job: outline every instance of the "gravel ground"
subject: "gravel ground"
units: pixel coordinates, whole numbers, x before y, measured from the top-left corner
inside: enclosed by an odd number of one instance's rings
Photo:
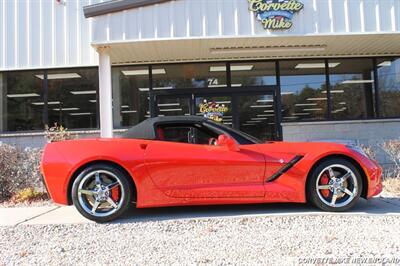
[[[109,264],[118,265],[130,264],[135,265],[200,265],[204,264],[219,265],[294,265],[301,263],[323,265],[330,262],[351,262],[361,264],[356,259],[374,259],[380,266],[384,260],[393,264],[400,264],[400,216],[372,216],[308,215],[306,216],[195,219],[133,222],[135,223],[36,226],[21,226],[0,228],[0,265],[105,265]]]

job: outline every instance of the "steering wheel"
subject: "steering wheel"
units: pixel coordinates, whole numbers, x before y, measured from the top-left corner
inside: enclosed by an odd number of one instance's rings
[[[209,138],[209,145],[216,146],[217,144],[217,139],[215,138]]]

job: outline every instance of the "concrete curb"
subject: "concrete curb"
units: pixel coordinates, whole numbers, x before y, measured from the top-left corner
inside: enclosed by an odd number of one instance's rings
[[[304,204],[268,204],[244,205],[205,206],[140,209],[131,210],[122,217],[113,223],[125,223],[155,221],[191,219],[237,218],[250,217],[273,217],[292,216],[339,215],[352,216],[356,215],[383,216],[400,216],[400,198],[377,197],[370,200],[361,200],[352,211],[341,213],[329,213],[320,211]],[[85,224],[93,222],[81,216],[73,206],[48,206],[46,207],[1,208],[0,209],[0,226],[42,225],[67,224]]]

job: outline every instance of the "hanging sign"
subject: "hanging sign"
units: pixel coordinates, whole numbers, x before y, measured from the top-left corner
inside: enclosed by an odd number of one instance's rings
[[[208,102],[207,100],[203,100],[203,101],[204,102],[199,104],[200,113],[201,113],[207,118],[213,120],[217,122],[222,122],[224,113],[228,112],[229,109],[223,104],[219,104],[213,101]]]
[[[292,27],[292,19],[295,13],[296,13],[303,9],[304,4],[296,0],[248,0],[249,4],[249,10],[254,12],[256,17],[262,24],[265,29],[275,30],[284,29],[288,29]]]

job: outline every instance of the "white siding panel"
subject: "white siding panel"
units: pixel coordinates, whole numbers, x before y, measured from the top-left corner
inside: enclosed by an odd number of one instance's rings
[[[55,36],[53,36],[54,43],[55,45],[53,46],[55,50],[54,53],[55,58],[52,59],[54,60],[56,65],[63,65],[66,63],[64,54],[66,47],[66,42],[65,35],[66,27],[64,17],[64,6],[59,4],[55,4],[54,7],[54,28]]]
[[[170,37],[170,10],[169,6],[165,5],[158,5],[157,8],[157,32],[158,38],[166,38]]]
[[[16,41],[15,33],[16,35],[15,14],[15,7],[14,3],[10,1],[6,1],[5,6],[6,10],[5,8],[6,28],[6,37],[5,35],[6,40],[2,40],[6,43],[6,58],[5,58],[7,67],[8,65],[15,66],[16,64],[15,58],[16,54],[16,46],[15,39]]]
[[[82,7],[88,4],[87,0],[86,3],[84,3],[80,4],[79,13],[81,26],[80,27],[80,40],[78,40],[78,45],[80,49],[80,53],[81,55],[78,59],[78,65],[87,65],[94,64],[94,59],[98,57],[93,56],[95,52],[94,51],[88,44],[92,41],[92,33],[94,24],[92,20],[93,19],[85,19],[83,15]]]
[[[6,52],[5,43],[5,25],[6,27],[5,18],[5,11],[4,7],[5,7],[4,2],[0,2],[0,40],[1,38],[0,47],[0,69],[5,67],[5,50]]]
[[[365,3],[363,4],[364,10],[364,17],[362,18],[364,21],[365,27],[365,31],[368,32],[373,32],[377,30],[375,6],[375,1],[371,0],[365,0],[363,2]]]
[[[194,3],[190,6],[186,6],[187,11],[186,15],[189,19],[189,25],[190,33],[189,31],[190,36],[198,37],[203,35],[203,15],[202,10],[203,2],[199,1],[194,1]]]
[[[328,0],[325,0],[321,1],[317,1],[318,11],[318,23],[319,33],[323,33],[326,34],[331,32],[331,19],[329,9],[329,4]],[[320,19],[323,18],[325,19]]]
[[[343,1],[338,1],[332,0],[332,4],[333,22],[334,27],[333,31],[338,33],[342,33],[346,32],[346,21],[345,6],[345,2]]]
[[[29,37],[30,41],[30,47],[26,47],[26,49],[30,50],[29,66],[34,64],[39,65],[40,65],[41,57],[41,33],[40,22],[41,18],[40,13],[41,15],[40,8],[40,4],[35,4],[37,5],[31,5],[30,9],[29,24],[29,28],[28,30],[30,33]]]
[[[218,5],[217,1],[208,1],[203,3],[206,7],[205,9],[206,13],[204,14],[206,18],[206,36],[218,36],[219,34],[219,18]]]
[[[112,40],[123,40],[123,33],[124,27],[123,22],[124,24],[124,18],[126,14],[126,12],[123,12],[122,11],[121,16],[109,16],[109,22],[110,28],[114,29],[109,31],[111,32],[109,33],[111,41]]]
[[[126,39],[139,39],[139,30],[140,22],[138,16],[138,10],[135,10],[135,12],[126,12],[125,17],[125,23],[126,23],[125,27]]]
[[[292,28],[288,30],[281,30],[271,31],[265,30],[261,24],[249,10],[248,1],[244,0],[178,0],[140,8],[142,14],[139,18],[138,32],[143,34],[138,37],[149,39],[164,38],[168,37],[172,38],[211,37],[219,36],[223,37],[240,36],[267,36],[272,35],[279,36],[332,34],[371,33],[391,32],[399,24],[398,11],[400,1],[386,0],[303,0],[304,9],[294,15]],[[94,23],[100,25],[104,29],[107,15],[95,17]],[[124,11],[129,14],[126,23],[133,23],[130,17],[137,9]],[[101,42],[103,38],[98,38],[95,31],[94,42]],[[111,13],[111,16],[121,16],[122,12]],[[138,38],[127,38],[133,41]],[[112,38],[112,42],[120,40]],[[389,16],[384,14],[390,12]],[[152,15],[152,19],[147,18]],[[110,30],[113,31],[112,24]]]
[[[238,17],[238,34],[241,35],[245,35],[249,33],[251,33],[251,22],[255,19],[253,14],[247,10],[247,8],[248,4],[244,1],[240,0],[233,0],[236,2]]]
[[[29,34],[28,26],[27,21],[28,23],[28,13],[27,2],[25,1],[18,1],[17,3],[16,1],[17,13],[17,33],[16,31],[17,37],[17,42],[16,46],[17,52],[17,66],[21,68],[26,67],[28,63],[28,52],[27,45],[29,46],[28,34]]]
[[[91,3],[96,3],[100,0],[66,0],[64,5],[52,0],[0,0],[0,70],[63,67],[96,65],[97,60],[97,56],[93,56],[94,50],[91,46],[91,33],[89,30],[90,20],[84,18],[82,7]],[[105,32],[103,28],[101,34]]]
[[[302,2],[304,5],[303,11],[302,11],[295,15],[298,16],[302,33],[303,34],[307,32],[313,32],[314,30],[314,21],[315,13],[316,13],[313,6],[313,1],[311,0],[303,0]]]
[[[350,32],[361,32],[361,21],[360,0],[350,0],[348,1],[349,17],[349,26]]]
[[[71,5],[67,5],[67,20],[68,30],[66,34],[67,36],[67,52],[66,56],[67,58],[68,64],[75,65],[79,64],[78,63],[78,59],[77,55],[79,54],[78,47],[77,39],[79,38],[79,31],[77,27],[78,23],[79,7],[79,5],[77,5],[78,1],[73,1],[73,5],[71,2]]]
[[[400,31],[400,1],[396,0],[394,1],[394,6],[393,19],[392,23],[395,25],[394,29],[397,33],[398,32]]]
[[[220,1],[220,5],[219,7],[221,14],[231,14],[229,15],[223,15],[222,18],[222,35],[229,36],[234,36],[235,34],[235,11],[234,2],[232,1],[228,1],[224,0],[226,1]]]
[[[141,12],[141,24],[142,34],[142,38],[145,39],[155,38],[154,32],[155,33],[156,32],[156,28],[153,26],[157,23],[154,23],[154,9],[152,8],[140,8]]]
[[[379,8],[380,26],[382,31],[392,31],[391,14],[392,8],[394,4],[394,1],[392,0],[386,0],[388,1],[384,1],[379,4]]]
[[[98,56],[89,43],[101,43],[127,41],[133,41],[141,39],[209,37],[256,36],[293,36],[336,34],[383,33],[391,32],[400,33],[400,1],[396,0],[303,0],[305,8],[294,16],[292,29],[277,31],[267,31],[249,10],[247,0],[177,0],[155,5],[113,13],[88,19],[83,18],[82,6],[98,3],[104,0],[67,0],[63,5],[51,0],[0,0],[0,70],[35,68],[68,67],[96,65]],[[188,47],[186,54],[197,47]],[[231,40],[227,45],[235,45],[236,41]]]
[[[53,43],[55,37],[53,36],[54,32],[55,23],[54,19],[54,15],[52,7],[52,2],[42,0],[42,9],[43,7],[42,15],[42,54],[43,58],[42,59],[43,65],[47,65],[52,66],[53,64],[53,56],[55,52],[53,50],[55,46]],[[47,16],[44,14],[48,14]]]
[[[173,5],[172,14],[174,29],[174,35],[173,37],[181,38],[186,36],[186,24],[185,9],[185,5],[184,1],[175,1],[170,4]]]

